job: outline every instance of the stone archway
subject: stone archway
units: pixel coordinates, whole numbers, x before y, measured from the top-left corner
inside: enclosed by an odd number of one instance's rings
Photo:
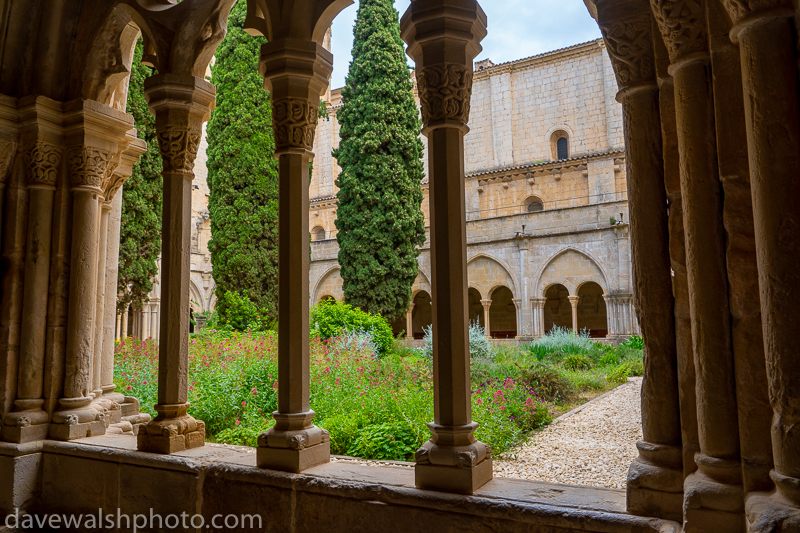
[[[517,336],[517,310],[513,300],[513,295],[510,289],[504,286],[501,286],[494,289],[491,294],[491,304],[489,313],[490,317],[489,322],[491,337],[503,339],[514,338]]]
[[[579,287],[577,294],[579,300],[577,310],[578,331],[588,331],[591,338],[603,338],[607,336],[608,332],[607,312],[602,287],[598,284],[594,282],[586,282]]]
[[[544,332],[548,333],[555,327],[559,327],[568,329],[572,329],[572,315],[571,306],[569,300],[569,291],[563,284],[554,284],[545,289],[545,295],[546,301],[544,305],[544,311],[543,315],[544,323]]]
[[[469,324],[478,323],[481,327],[485,327],[484,310],[481,302],[482,296],[478,289],[471,287],[468,290],[468,310]]]

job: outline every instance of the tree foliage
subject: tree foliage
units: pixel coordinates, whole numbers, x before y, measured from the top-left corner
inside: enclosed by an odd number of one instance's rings
[[[212,81],[217,87],[216,108],[207,127],[208,143],[208,184],[210,189],[209,208],[212,236],[209,247],[218,294],[231,292],[246,293],[256,307],[268,313],[271,318],[277,318],[278,251],[277,247],[278,199],[277,163],[273,156],[274,150],[270,94],[263,89],[263,80],[258,71],[260,47],[266,39],[250,36],[242,30],[246,13],[246,2],[238,2],[231,12],[227,34],[217,51],[215,64],[212,68]],[[218,300],[218,311],[225,315],[227,299]]]
[[[342,108],[338,114],[341,143],[334,153],[342,170],[336,183],[338,187],[337,238],[340,248],[338,256],[346,301],[351,305],[392,320],[403,317],[410,302],[411,288],[418,273],[417,250],[425,241],[424,217],[421,210],[423,167],[422,160],[423,146],[419,136],[421,126],[399,29],[398,14],[390,0],[361,0],[354,32],[353,58],[342,94]]]
[[[155,130],[155,119],[148,107],[144,92],[144,82],[154,71],[141,63],[143,47],[140,39],[136,46],[127,99],[127,112],[134,116],[138,137],[146,141],[149,148],[134,166],[132,176],[126,181],[122,191],[123,203],[121,223],[118,287],[118,307],[122,312],[129,304],[136,308],[140,307],[153,287],[152,280],[158,272],[157,262],[161,249],[162,179],[162,163]]]

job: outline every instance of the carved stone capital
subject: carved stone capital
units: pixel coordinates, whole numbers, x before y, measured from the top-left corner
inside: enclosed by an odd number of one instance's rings
[[[648,13],[638,15],[599,26],[609,54],[619,87],[624,88],[653,80],[655,76],[655,63],[651,19]]]
[[[70,173],[70,181],[73,188],[86,188],[102,190],[108,176],[109,168],[112,163],[112,158],[114,154],[110,151],[89,146],[83,145],[69,148],[67,154],[67,161],[69,165]]]
[[[764,12],[778,7],[791,5],[784,0],[721,0],[735,25],[745,17],[754,13]]]
[[[675,63],[690,54],[700,52],[707,52],[707,34],[705,26],[705,12],[702,0],[650,0],[653,13],[668,50],[671,62]]]
[[[110,204],[113,200],[116,194],[125,182],[127,179],[129,177],[118,173],[114,173],[107,181],[104,191],[104,195],[105,203]]]
[[[184,128],[178,127],[169,127],[159,130],[157,134],[160,152],[163,160],[163,172],[186,173],[193,173],[195,161],[201,137],[201,125],[195,127]]]
[[[315,137],[315,131],[318,121],[318,105],[303,98],[287,97],[272,101],[273,125],[275,135],[276,153],[288,150],[297,149],[312,151]]]
[[[28,147],[24,155],[26,164],[28,168],[27,183],[33,186],[37,185],[54,186],[56,181],[63,151],[62,147],[41,141],[37,141]]]
[[[16,152],[16,143],[10,141],[0,140],[0,186],[5,183],[11,170]]]
[[[425,127],[442,122],[459,122],[466,125],[469,120],[473,75],[472,69],[465,65],[449,63],[426,66],[417,73],[417,81],[422,113],[422,120]]]

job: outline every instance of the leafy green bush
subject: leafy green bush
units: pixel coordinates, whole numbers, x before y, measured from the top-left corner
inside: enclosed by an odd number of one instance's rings
[[[643,348],[643,337],[636,335],[630,337],[625,341],[619,345],[640,350],[644,349]]]
[[[630,366],[630,375],[635,376],[643,376],[644,369],[642,360],[632,361],[626,364]]]
[[[559,403],[565,400],[573,391],[573,387],[568,378],[551,366],[538,362],[527,368],[521,370],[519,379],[530,384],[537,392],[537,396],[544,401]]]
[[[368,334],[376,350],[375,355],[382,356],[390,352],[395,344],[391,326],[382,316],[370,314],[342,302],[330,301],[323,301],[311,308],[310,316],[311,338],[317,337],[324,341],[340,336],[344,334],[351,338],[354,334]]]
[[[376,459],[393,460],[412,460],[419,445],[418,438],[415,432],[405,423],[385,423],[366,426],[360,431],[352,444],[347,450],[347,455],[359,457],[368,457]]]
[[[569,370],[588,370],[592,368],[592,361],[587,356],[579,354],[570,354],[566,355],[562,361],[562,365]]]
[[[615,352],[609,352],[604,355],[600,358],[599,362],[601,366],[610,366],[619,364],[621,360],[620,356]]]
[[[233,291],[223,291],[219,296],[219,301],[224,302],[224,306],[217,305],[219,309],[225,310],[212,313],[207,322],[208,329],[213,330],[243,332],[249,330],[261,332],[266,331],[275,331],[277,322],[269,316],[266,309],[259,308],[248,298],[246,290],[241,293]]]
[[[495,350],[490,341],[486,336],[485,330],[476,320],[469,323],[469,339],[470,355],[472,359],[490,359],[494,356]],[[424,337],[424,345],[421,349],[421,354],[426,357],[432,358],[433,349],[432,326],[423,327]]]
[[[549,354],[558,352],[566,354],[587,354],[596,349],[596,343],[589,338],[589,333],[585,330],[576,335],[569,329],[556,326],[541,338],[527,345],[527,349],[530,354],[541,361]]]
[[[624,364],[612,367],[606,374],[606,379],[610,382],[616,384],[626,383],[628,377],[632,374],[632,370],[630,364]]]

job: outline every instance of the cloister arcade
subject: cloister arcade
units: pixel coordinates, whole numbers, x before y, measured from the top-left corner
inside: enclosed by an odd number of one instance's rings
[[[2,211],[0,291],[0,511],[43,513],[199,513],[209,519],[219,513],[260,514],[270,531],[527,531],[791,533],[800,530],[800,339],[797,335],[800,237],[800,103],[798,96],[797,2],[773,0],[585,0],[607,44],[623,107],[635,303],[645,345],[641,439],[625,492],[493,478],[491,449],[477,439],[471,413],[467,324],[469,280],[463,185],[464,137],[468,132],[473,65],[489,22],[476,0],[413,0],[401,23],[403,39],[416,66],[425,136],[429,137],[430,285],[434,322],[432,437],[416,453],[414,470],[330,463],[329,434],[314,424],[309,395],[309,170],[319,102],[331,72],[332,56],[320,44],[333,18],[351,0],[248,0],[248,29],[267,38],[259,64],[272,98],[280,197],[278,401],[274,427],[260,437],[256,451],[205,446],[205,425],[188,414],[187,382],[192,170],[202,123],[208,119],[216,89],[202,77],[223,35],[232,0],[1,0],[0,5],[0,188]],[[159,72],[145,82],[164,164],[163,275],[157,418],[137,421],[138,436],[105,434],[121,415],[134,416],[137,401],[113,390],[113,288],[105,269],[113,243],[108,222],[120,186],[144,148],[132,132],[133,119],[122,110],[134,41],[141,32],[145,39],[145,60]],[[504,284],[512,294],[562,283],[576,298],[581,287],[546,275]],[[492,270],[484,255],[470,260]]]

